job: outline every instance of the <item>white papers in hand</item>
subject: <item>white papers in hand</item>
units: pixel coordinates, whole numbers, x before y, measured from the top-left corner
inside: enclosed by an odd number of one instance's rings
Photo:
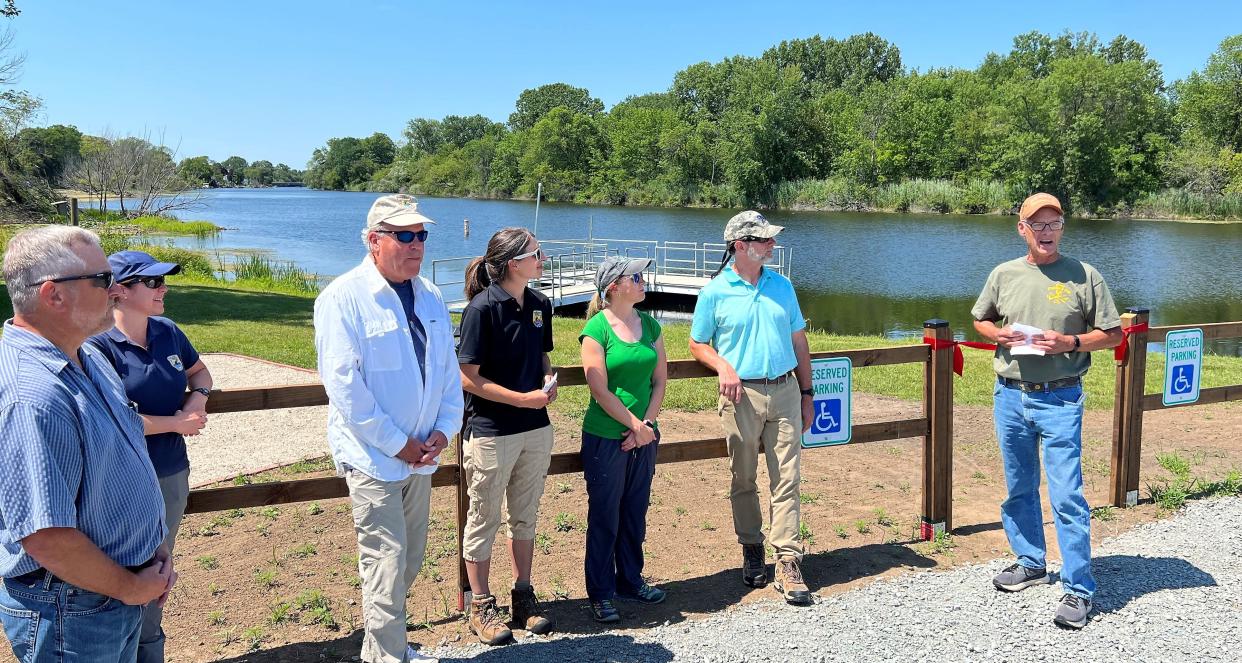
[[[542,388],[542,392],[549,393],[552,388],[557,385],[557,380],[558,374],[554,373],[544,386]]]
[[[1025,344],[1008,349],[1011,355],[1030,355],[1043,356],[1046,354],[1044,349],[1033,345],[1033,336],[1042,334],[1043,330],[1037,327],[1032,326],[1020,323],[1014,323],[1010,325],[1011,330],[1025,335]]]

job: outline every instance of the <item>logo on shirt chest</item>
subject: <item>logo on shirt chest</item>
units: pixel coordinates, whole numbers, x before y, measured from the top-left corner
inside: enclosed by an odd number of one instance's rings
[[[1058,282],[1048,286],[1047,298],[1049,302],[1056,304],[1065,304],[1069,302],[1073,291],[1066,285]]]
[[[180,371],[184,370],[183,364],[181,359],[178,354],[168,355],[167,359],[170,364],[175,370]]]
[[[532,323],[535,328],[542,328],[544,323],[543,317],[543,313],[541,309],[536,309],[532,311]]]

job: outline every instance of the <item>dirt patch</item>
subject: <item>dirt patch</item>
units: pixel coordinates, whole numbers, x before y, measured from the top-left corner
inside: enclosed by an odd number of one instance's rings
[[[357,585],[354,535],[346,499],[188,516],[178,541],[175,559],[182,578],[165,612],[168,661],[356,661],[361,639],[361,595]],[[808,529],[806,578],[820,596],[845,591],[885,576],[917,570],[945,568],[1009,555],[997,515],[1005,488],[989,408],[959,407],[955,416],[954,533],[943,548],[915,541],[920,499],[921,439],[905,439],[807,451],[803,457],[803,519]],[[727,496],[729,473],[726,459],[659,465],[653,487],[647,544],[647,575],[670,593],[666,603],[649,609],[621,603],[621,631],[696,618],[750,601],[776,598],[772,589],[750,590],[738,578],[740,551],[733,532]],[[587,614],[582,568],[587,497],[581,475],[549,476],[541,510],[534,580],[561,632],[604,633]],[[1242,465],[1242,406],[1229,403],[1148,413],[1145,420],[1142,476],[1147,483],[1169,476],[1156,464],[1156,453],[1177,452],[1191,461],[1195,474],[1213,478]],[[427,561],[409,599],[410,641],[433,645],[472,637],[456,613],[454,490],[434,490]],[[1094,506],[1107,503],[1111,412],[1088,412],[1085,429],[1084,473],[1088,499]],[[669,441],[720,436],[718,422],[712,414],[668,412],[661,419]],[[855,402],[856,423],[919,415],[919,404],[859,394]],[[1159,516],[1155,505],[1145,504],[1094,522],[1093,537],[1108,537]],[[575,451],[579,445],[577,421],[556,420],[556,451]],[[493,580],[498,591],[511,583],[507,552],[497,544]],[[328,473],[308,464],[306,477]],[[1050,546],[1056,537],[1049,520],[1045,526]],[[0,660],[12,660],[6,649]]]

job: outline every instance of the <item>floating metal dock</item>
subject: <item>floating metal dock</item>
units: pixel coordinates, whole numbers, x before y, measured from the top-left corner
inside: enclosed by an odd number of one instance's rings
[[[599,264],[607,257],[613,255],[653,259],[652,264],[644,274],[648,293],[657,293],[663,296],[692,300],[709,281],[719,265],[725,250],[724,243],[666,242],[596,238],[587,240],[544,240],[539,243],[547,256],[542,277],[529,284],[551,299],[554,308],[587,304],[594,293],[594,275]],[[436,259],[431,262],[431,279],[441,290],[451,311],[459,311],[465,306],[464,287],[464,269],[475,256]],[[766,266],[788,278],[792,255],[792,248],[778,245],[773,249],[773,260]]]

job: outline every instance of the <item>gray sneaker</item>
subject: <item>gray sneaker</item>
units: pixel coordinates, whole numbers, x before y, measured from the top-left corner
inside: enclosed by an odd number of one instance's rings
[[[992,582],[997,589],[1010,592],[1017,592],[1032,586],[1047,584],[1048,576],[1046,569],[1032,569],[1016,563],[1009,566],[995,576]]]
[[[1075,629],[1082,629],[1088,621],[1088,616],[1092,608],[1091,600],[1067,593],[1062,596],[1055,612],[1054,623],[1059,626]]]

